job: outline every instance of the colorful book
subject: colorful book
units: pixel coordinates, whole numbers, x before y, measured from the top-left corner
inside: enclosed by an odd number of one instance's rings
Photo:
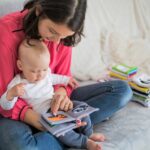
[[[134,94],[132,100],[133,101],[137,102],[145,106],[146,107],[150,107],[150,99],[148,98],[144,98],[138,95]]]
[[[76,125],[76,121],[79,120],[80,120],[84,117],[94,112],[100,110],[97,108],[95,108],[83,102],[74,101],[74,108],[71,110],[67,112],[62,111],[58,111],[57,115],[54,116],[53,114],[49,112],[41,115],[41,119],[40,121],[43,126],[51,133],[57,137],[61,135],[63,135],[67,132],[77,127]]]
[[[123,80],[127,80],[128,78],[124,76],[114,72],[110,71],[109,74],[111,77],[119,78],[119,79]]]
[[[137,71],[137,67],[129,66],[128,66],[124,64],[118,64],[120,65],[116,65],[112,67],[112,70],[114,70],[118,72],[120,72],[127,75],[136,73]]]
[[[135,72],[131,74],[125,74],[112,69],[111,72],[115,73],[116,74],[120,75],[129,79],[136,75],[136,72]]]
[[[150,88],[142,87],[138,86],[138,85],[131,81],[129,82],[128,82],[131,87],[132,88],[138,91],[148,94],[150,94]]]

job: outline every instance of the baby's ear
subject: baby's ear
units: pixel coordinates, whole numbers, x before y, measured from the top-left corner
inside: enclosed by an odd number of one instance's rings
[[[17,65],[18,69],[22,71],[22,64],[20,60],[18,59],[17,61]]]

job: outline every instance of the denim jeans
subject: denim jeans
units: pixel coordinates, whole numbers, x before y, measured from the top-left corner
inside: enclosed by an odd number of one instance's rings
[[[68,132],[63,136],[58,137],[59,140],[64,144],[69,147],[80,148],[86,148],[87,146],[87,140],[89,136],[93,133],[93,128],[90,117],[88,116],[81,119],[82,122],[86,122],[88,124],[85,126],[81,127],[74,130],[72,130]]]
[[[62,144],[59,143],[56,138],[47,132],[41,132],[33,133],[33,132],[29,126],[21,122],[8,119],[0,117],[0,150],[63,150]]]
[[[132,96],[132,91],[128,84],[124,81],[120,80],[115,80],[106,82],[100,83],[98,83],[87,86],[80,87],[73,91],[72,96],[71,94],[71,99],[74,99],[79,101],[83,101],[94,107],[100,108],[99,109],[99,111],[97,111],[91,114],[91,119],[93,124],[96,124],[100,122],[105,120],[106,118],[110,117],[117,111],[123,107],[131,100]]]
[[[71,98],[80,101],[84,101],[90,105],[96,107],[100,108],[100,110],[92,114],[91,117],[93,124],[99,123],[100,122],[111,116],[117,111],[123,107],[128,103],[132,96],[132,92],[130,88],[126,82],[118,80],[114,80],[116,81],[111,81],[103,83],[99,83],[87,86],[77,88],[77,89],[72,92]],[[30,127],[27,125],[21,122],[8,119],[7,119],[0,117],[0,150],[63,150],[64,148],[60,142],[59,143],[57,139],[47,132],[41,132],[33,133]]]

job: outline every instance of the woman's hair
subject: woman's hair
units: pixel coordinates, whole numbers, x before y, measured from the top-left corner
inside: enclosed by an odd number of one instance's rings
[[[78,43],[79,43],[83,34],[83,31],[85,16],[87,4],[86,0],[27,0],[29,1],[25,4],[24,9],[32,9],[24,19],[23,28],[27,37],[30,39],[32,38],[37,39],[41,38],[38,32],[38,22],[40,17],[46,17],[53,21],[55,23],[62,24],[66,24],[69,29],[75,32],[72,36],[69,36],[61,40],[62,43],[67,46],[74,46]],[[36,16],[36,10],[37,6],[40,6],[41,10],[39,16]]]

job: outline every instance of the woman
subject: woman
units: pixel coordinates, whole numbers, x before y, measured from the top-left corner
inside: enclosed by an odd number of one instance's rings
[[[21,41],[26,37],[30,40],[31,38],[43,40],[47,45],[51,54],[51,62],[50,66],[52,71],[58,74],[71,75],[70,68],[72,46],[75,46],[81,39],[82,35],[86,9],[86,0],[29,0],[24,7],[23,11],[10,14],[0,19],[0,48],[1,46],[0,55],[0,66],[1,70],[0,75],[0,97],[6,89],[7,85],[18,71],[16,66],[17,52],[17,48]],[[5,150],[38,150],[62,150],[63,148],[62,144],[56,140],[53,136],[46,132],[35,131],[35,127],[41,129],[33,124],[36,120],[36,113],[32,111],[31,107],[22,99],[19,98],[14,108],[10,111],[5,111],[0,108],[0,113],[4,115],[5,117],[23,121],[28,124],[0,117],[0,138],[1,140],[0,149]],[[100,83],[83,87],[80,87],[73,91],[70,87],[65,87],[61,85],[55,87],[56,96],[52,102],[52,113],[57,113],[58,109],[67,110],[71,107],[72,103],[71,99],[76,99],[86,102],[92,106],[101,108],[99,112],[93,113],[91,117],[94,124],[98,123],[109,117],[118,110],[127,104],[132,95],[131,89],[129,87],[124,81],[112,81],[100,84]]]

